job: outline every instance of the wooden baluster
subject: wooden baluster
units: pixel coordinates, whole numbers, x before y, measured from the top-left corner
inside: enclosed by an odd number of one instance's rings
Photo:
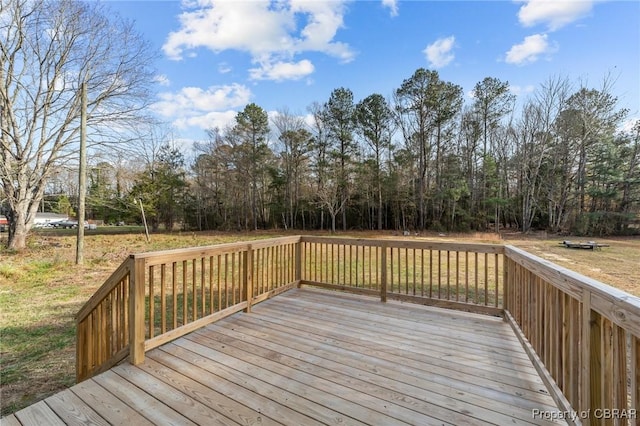
[[[173,329],[176,329],[178,325],[177,321],[178,317],[177,300],[177,263],[172,261],[172,269],[171,267],[172,273],[171,283],[172,293],[172,311]]]
[[[130,293],[129,297],[130,303],[130,311],[129,315],[130,323],[130,329],[129,333],[130,339],[130,362],[134,365],[138,365],[144,362],[145,354],[145,264],[145,259],[133,259],[133,279],[130,283]]]
[[[297,286],[301,288],[301,282],[306,276],[306,272],[303,278],[303,267],[301,267],[307,263],[303,261],[303,257],[306,252],[306,243],[298,241],[300,242],[295,243],[295,274],[294,279],[298,282]],[[304,270],[306,271],[306,267]]]
[[[484,253],[484,305],[487,306],[488,304],[488,289],[489,285],[488,278],[488,253]]]
[[[417,278],[416,271],[417,273],[416,266],[416,250],[414,247],[412,250],[412,261],[413,273],[412,288],[412,292],[415,297],[416,293],[416,287],[417,283],[416,278]]]
[[[497,308],[499,305],[500,294],[499,291],[499,255],[498,253],[494,253],[494,273],[495,291],[495,295],[494,306]],[[503,267],[504,269],[504,265],[503,263]]]
[[[612,378],[613,382],[612,399],[612,409],[624,410],[628,407],[627,398],[627,342],[625,330],[617,325],[613,324],[612,347]]]
[[[450,262],[451,258],[451,254],[449,250],[447,250],[447,277],[446,281],[447,285],[447,293],[446,291],[447,296],[447,300],[451,300],[451,287],[450,276],[451,266]]]
[[[218,312],[222,310],[222,283],[221,279],[222,269],[222,257],[219,253],[217,256],[217,271],[216,269],[217,277],[217,307],[216,311]]]
[[[387,245],[383,243],[381,247],[381,258],[379,266],[380,274],[380,286],[381,302],[387,302]]]
[[[209,314],[213,314],[215,312],[214,301],[214,257],[209,255]]]
[[[469,252],[465,250],[465,300],[463,301],[468,302],[469,300]]]
[[[183,259],[182,266],[182,300],[183,304],[182,319],[182,325],[187,324],[188,320],[188,306],[187,301],[188,303],[187,278],[187,261]]]
[[[630,366],[629,370],[630,376],[630,410],[635,410],[636,416],[634,420],[635,426],[640,426],[640,336],[635,336],[628,332],[630,341]]]
[[[253,297],[252,293],[253,287],[253,250],[251,246],[243,253],[243,283],[245,291],[245,298],[247,302],[247,306],[245,309],[246,314],[251,312],[252,301]]]
[[[458,303],[459,299],[459,289],[460,283],[459,270],[460,252],[456,250],[455,267],[455,273],[456,277],[455,284],[455,290],[456,294],[455,299]]]
[[[200,301],[201,305],[200,316],[202,319],[206,314],[205,309],[206,311],[206,301],[205,292],[206,286],[205,281],[206,283],[205,276],[206,271],[205,264],[205,259],[203,256],[200,260]]]
[[[154,267],[152,264],[149,268],[149,280],[148,284],[149,300],[149,338],[153,338],[155,335],[155,309],[154,278]]]
[[[161,301],[160,299],[161,305],[160,309],[161,319],[161,333],[165,333],[167,331],[166,322],[166,301],[165,286],[166,272],[165,270],[166,264],[162,263],[160,270],[161,274],[160,279],[160,295]]]
[[[232,286],[231,295],[231,304],[232,306],[236,304],[236,254],[234,251],[231,255],[231,288]]]
[[[478,276],[479,272],[478,259],[478,253],[476,252],[474,253],[475,257],[475,263],[474,267],[475,273],[475,288],[474,299],[474,303],[479,303],[478,291],[479,281]]]

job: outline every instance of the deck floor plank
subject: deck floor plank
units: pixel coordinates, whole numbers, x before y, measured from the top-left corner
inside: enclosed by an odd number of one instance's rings
[[[276,421],[271,419],[228,397],[224,394],[220,392],[216,392],[211,388],[204,385],[190,378],[197,377],[200,373],[195,366],[187,365],[189,368],[184,375],[172,369],[153,359],[149,358],[139,368],[156,377],[194,399],[222,413],[229,418],[241,424],[252,425],[258,424],[267,426],[271,425],[274,426],[280,424]],[[244,400],[251,396],[245,396]]]
[[[133,424],[140,425],[150,425],[154,424],[137,411],[119,399],[110,392],[101,386],[93,378],[82,382],[70,388],[72,392],[90,406],[103,418],[113,425],[122,425],[124,426]]]
[[[532,409],[557,411],[556,406],[510,327],[499,318],[393,301],[383,304],[374,298],[306,288],[292,290],[254,306],[251,314],[238,313],[159,347],[147,353],[145,363],[136,367],[124,362],[108,371],[3,419],[2,424],[100,424],[305,425],[368,425],[521,424],[553,424],[532,416]]]
[[[387,402],[397,404],[420,413],[424,416],[418,424],[444,424],[450,422],[454,424],[475,424],[482,425],[487,424],[486,420],[476,419],[467,415],[460,415],[457,411],[465,412],[465,407],[459,405],[458,401],[451,398],[430,394],[428,401],[412,396],[411,390],[403,389],[396,390],[393,385],[389,387],[388,381],[381,376],[371,375],[345,368],[338,363],[326,362],[323,369],[320,361],[315,360],[313,355],[295,353],[292,349],[287,351],[288,355],[283,355],[275,352],[276,345],[267,343],[263,346],[253,343],[245,343],[240,335],[228,336],[222,329],[220,333],[208,329],[205,336],[225,344],[243,348],[248,352],[256,353],[266,358],[274,359],[274,353],[278,358],[279,362],[308,372],[331,381],[336,381],[353,389],[349,396],[352,398],[360,393],[375,396]],[[423,394],[422,389],[416,393]]]
[[[450,404],[452,399],[458,400],[462,410],[473,412],[490,405],[496,411],[488,417],[482,417],[486,421],[496,421],[501,424],[515,416],[524,421],[530,420],[532,408],[552,409],[552,406],[541,403],[533,403],[523,398],[497,392],[489,388],[479,388],[471,383],[458,383],[454,378],[444,379],[428,373],[419,375],[416,370],[407,369],[401,364],[402,360],[392,363],[379,360],[380,353],[370,354],[353,354],[352,352],[339,350],[329,351],[316,342],[306,347],[302,341],[294,336],[283,334],[279,336],[272,333],[265,334],[266,326],[252,322],[243,326],[237,323],[232,326],[234,333],[230,335],[232,340],[226,343],[233,344],[233,339],[240,340],[240,332],[245,333],[255,338],[262,336],[262,342],[269,345],[270,349],[278,352],[282,356],[296,353],[298,358],[307,354],[312,354],[320,365],[330,365],[338,372],[336,381],[343,381],[345,376],[366,377],[371,381],[402,389],[407,395],[428,394],[431,400],[438,399],[442,404],[446,403]],[[208,336],[210,332],[208,328],[196,333]],[[242,354],[233,353],[232,356],[241,358]],[[544,399],[548,400],[548,395],[541,395]],[[379,380],[381,375],[384,380]],[[279,344],[280,348],[274,347]]]
[[[112,369],[117,373],[149,394],[153,395],[166,405],[177,412],[182,414],[195,424],[206,425],[217,425],[221,426],[233,424],[239,424],[217,411],[214,407],[210,407],[193,399],[184,393],[136,367],[126,364],[124,364]],[[160,424],[176,424],[172,421],[166,422]]]
[[[520,350],[521,346],[513,337],[513,333],[509,333],[509,327],[501,320],[471,326],[470,322],[452,321],[443,321],[435,314],[411,317],[393,313],[393,315],[383,315],[361,311],[356,308],[330,306],[331,312],[354,319],[353,326],[374,326],[380,329],[380,334],[385,337],[396,336],[403,332],[410,331],[415,335],[405,335],[406,339],[422,341],[426,334],[432,341],[450,345],[459,345],[462,341],[469,350],[480,349],[483,353],[489,346],[499,353],[511,359],[522,359],[527,365],[529,360]],[[298,305],[291,309],[286,309],[285,312],[303,312],[326,318],[328,308],[306,300],[303,306]],[[282,301],[275,301],[279,305],[273,305],[272,309],[282,308]],[[503,331],[501,333],[486,333],[487,329]],[[415,327],[418,322],[420,327]]]
[[[424,356],[418,359],[413,359],[388,353],[384,348],[373,348],[354,343],[349,338],[358,339],[357,334],[346,331],[342,332],[341,340],[334,340],[331,344],[321,350],[315,347],[305,349],[304,345],[295,345],[295,342],[303,343],[310,338],[319,343],[326,343],[326,339],[315,339],[309,332],[313,326],[308,324],[306,333],[298,329],[286,329],[280,324],[269,323],[252,317],[249,322],[244,316],[236,324],[245,326],[244,332],[251,334],[256,325],[260,325],[260,329],[273,329],[275,334],[269,337],[270,342],[282,342],[285,352],[290,348],[295,350],[299,349],[308,353],[315,354],[330,360],[336,360],[344,353],[351,362],[345,363],[355,368],[376,371],[381,374],[378,367],[386,368],[408,374],[414,374],[427,380],[439,380],[441,384],[450,385],[450,381],[460,381],[465,390],[472,388],[483,387],[476,392],[481,395],[486,395],[494,390],[499,390],[507,394],[518,394],[518,400],[522,398],[535,402],[536,406],[548,402],[548,392],[533,391],[516,385],[507,384],[493,378],[477,376],[449,368],[441,367],[432,362],[435,358],[428,356]],[[371,353],[371,349],[377,349],[375,358],[371,358],[374,365],[362,364],[361,359]],[[234,331],[239,331],[239,327],[235,327]]]
[[[170,344],[149,354],[150,359],[170,368],[192,379],[209,390],[202,390],[200,397],[215,401],[212,406],[220,405],[219,395],[223,395],[222,401],[228,398],[234,401],[241,401],[248,409],[252,410],[256,421],[261,424],[268,424],[274,421],[279,424],[288,421],[300,424],[319,425],[324,424],[341,423],[339,419],[332,418],[326,414],[318,416],[323,421],[315,421],[310,417],[318,414],[311,405],[290,400],[288,395],[279,388],[270,388],[247,376],[243,378],[240,374],[227,374],[226,368],[208,359],[175,345]],[[301,411],[307,411],[304,415],[294,410],[298,405]],[[284,404],[291,401],[291,407]],[[246,424],[252,424],[247,418]]]
[[[167,424],[171,423],[175,424],[194,425],[196,424],[189,420],[157,399],[157,398],[122,377],[111,370],[94,378],[95,381],[121,400],[126,402],[132,408],[140,413],[152,422],[156,424]]]
[[[208,386],[213,386],[217,389],[230,389],[226,394],[242,401],[249,406],[254,404],[247,404],[247,400],[258,398],[259,407],[255,409],[285,424],[343,424],[348,423],[346,417],[313,401],[298,396],[288,390],[257,379],[246,373],[232,369],[208,357],[206,353],[202,355],[175,344],[162,346],[162,350],[178,358],[180,364],[191,363],[200,367],[201,371],[199,377],[206,382]],[[287,382],[283,380],[280,386],[286,386]],[[247,391],[252,392],[253,395],[247,396]],[[175,367],[182,369],[181,364]],[[153,353],[154,358],[159,353]]]
[[[260,355],[258,346],[248,348],[244,350],[236,346],[218,342],[209,338],[208,333],[196,341],[201,344],[220,351],[234,358],[246,361],[255,376],[264,376],[260,369],[273,373],[272,377],[285,377],[290,380],[288,388],[303,397],[310,398],[320,401],[327,407],[347,415],[351,415],[369,424],[377,422],[384,424],[398,424],[397,420],[410,424],[443,425],[442,421],[369,394],[365,392],[356,392],[344,383],[344,376],[337,374],[323,376],[313,371],[308,372],[290,365],[282,360],[282,355],[270,350]],[[319,396],[322,391],[326,396]]]
[[[393,320],[385,319],[374,323],[363,321],[353,321],[349,322],[349,328],[354,330],[367,329],[375,329],[380,331],[373,339],[374,344],[388,344],[394,348],[401,344],[402,349],[423,348],[429,350],[438,351],[445,355],[455,351],[457,361],[473,367],[490,367],[492,371],[497,367],[502,367],[517,372],[518,377],[522,370],[529,370],[534,376],[538,375],[531,366],[531,362],[523,351],[519,342],[511,331],[510,336],[505,337],[500,350],[485,343],[485,339],[481,336],[470,334],[463,339],[453,339],[445,334],[450,327],[454,333],[459,324],[444,324],[436,327],[429,325],[429,319],[416,320],[413,324],[409,323],[409,328],[396,330],[388,325]],[[339,326],[338,317],[345,316],[345,312],[336,312],[332,315],[314,313],[310,306],[307,310],[297,311],[291,309],[287,312],[299,312],[299,316],[312,317],[316,319],[317,326],[336,330]],[[498,327],[504,330],[510,330],[507,324],[499,320],[491,326]],[[275,310],[282,309],[281,305],[264,308]],[[369,333],[363,333],[362,341],[368,337]],[[459,350],[462,345],[465,351]]]
[[[219,363],[241,372],[245,372],[255,378],[274,385],[286,385],[282,388],[303,398],[314,401],[345,416],[346,422],[355,422],[367,424],[377,423],[395,425],[406,424],[394,418],[372,408],[373,402],[363,400],[362,405],[355,403],[344,397],[349,390],[337,384],[279,365],[271,360],[238,351],[234,351],[228,347],[224,347],[225,352],[214,349],[214,345],[209,345],[207,340],[191,335],[184,339],[180,339],[178,344],[188,349],[213,358]],[[230,349],[231,354],[224,353]]]
[[[543,383],[535,370],[529,364],[516,370],[508,369],[497,369],[494,365],[477,363],[472,368],[459,362],[460,354],[453,358],[452,352],[448,347],[445,351],[434,349],[432,344],[409,345],[404,342],[399,346],[397,341],[383,342],[380,337],[374,341],[364,340],[360,334],[354,343],[346,342],[345,330],[337,330],[335,325],[328,324],[326,320],[321,323],[316,322],[313,326],[314,329],[320,329],[322,334],[317,335],[321,341],[334,340],[357,351],[382,351],[409,361],[424,362],[424,358],[428,356],[430,368],[452,370],[462,373],[475,382],[476,378],[485,379],[502,384],[514,386],[539,393],[547,393]],[[269,322],[270,327],[286,331],[293,330],[307,331],[310,326],[292,322],[287,315],[282,313],[277,316],[262,317],[257,320]],[[486,354],[483,354],[482,359],[486,359]]]
[[[492,361],[498,363],[502,362],[506,366],[519,370],[530,365],[529,359],[522,356],[519,341],[505,338],[497,345],[489,339],[471,333],[465,336],[456,335],[453,331],[450,336],[444,335],[443,326],[435,326],[428,324],[420,324],[420,328],[416,328],[416,321],[412,324],[394,322],[387,320],[381,323],[379,318],[373,317],[357,317],[347,316],[351,320],[347,329],[362,332],[361,340],[368,339],[376,343],[383,342],[388,342],[393,346],[400,342],[407,346],[425,347],[425,342],[429,342],[429,347],[438,350],[450,351],[464,345],[465,352],[458,351],[460,356],[475,360],[485,360],[488,352],[492,353]],[[327,312],[317,311],[310,307],[303,310],[284,310],[282,305],[275,305],[268,308],[272,313],[282,311],[282,315],[292,316],[297,313],[296,322],[307,319],[319,326],[338,328],[342,323],[339,317],[346,317],[345,311],[334,311],[332,316],[327,316]],[[378,332],[372,334],[372,330]]]
[[[110,424],[70,390],[67,389],[54,395],[46,400],[47,405],[62,419],[65,424],[70,425],[86,425],[107,426]]]
[[[39,402],[28,407],[16,413],[16,416],[22,426],[32,426],[50,425],[55,426],[60,425],[64,426],[65,424],[49,406],[43,401],[39,401]]]
[[[17,417],[16,418],[15,414],[11,414],[7,416],[6,416],[1,419],[1,425],[4,426],[21,426],[21,424]]]

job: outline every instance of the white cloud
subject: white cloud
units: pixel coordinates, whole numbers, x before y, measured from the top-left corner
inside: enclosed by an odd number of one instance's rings
[[[325,53],[338,58],[342,61],[349,62],[354,58],[355,54],[347,44],[340,42],[333,41],[339,28],[343,28],[343,17],[346,11],[345,6],[346,0],[340,0],[312,1],[306,0],[289,0],[291,4],[291,12],[305,16],[307,21],[306,26],[300,30],[301,37],[293,39],[295,50],[286,53],[296,53],[304,51],[316,51]]]
[[[164,75],[158,75],[154,76],[153,81],[161,86],[170,86],[170,81],[167,76],[163,74]]]
[[[197,0],[179,16],[181,28],[170,33],[163,47],[164,52],[170,59],[179,60],[186,55],[193,54],[199,48],[204,48],[217,53],[229,49],[243,51],[250,54],[254,63],[292,63],[295,56],[307,52],[320,52],[337,58],[345,62],[352,60],[355,55],[349,45],[335,40],[337,32],[343,25],[343,18],[345,11],[345,0],[335,1],[282,0],[274,2],[270,0],[240,1],[230,1]],[[297,78],[297,73],[291,74]]]
[[[435,68],[440,68],[445,66],[452,62],[454,58],[454,54],[451,52],[454,47],[455,41],[455,36],[450,36],[450,37],[438,39],[433,43],[427,46],[424,52],[431,66]]]
[[[230,114],[236,115],[231,109],[243,107],[250,101],[251,91],[245,86],[238,84],[223,86],[212,86],[205,90],[195,87],[186,87],[177,92],[166,92],[159,95],[160,100],[152,106],[153,111],[165,118],[172,120],[173,125],[179,128],[195,126],[205,129],[210,128],[227,119]]]
[[[623,122],[622,123],[619,128],[618,131],[628,133],[632,133],[634,130],[635,126],[640,120],[640,115],[636,115],[628,118]]]
[[[299,80],[313,73],[314,69],[314,65],[308,60],[305,59],[298,62],[288,62],[264,63],[258,68],[253,68],[249,70],[251,79],[258,80],[273,80],[277,81],[290,80]]]
[[[518,65],[523,65],[535,62],[539,59],[541,55],[547,55],[556,51],[557,47],[549,44],[547,34],[534,34],[536,35],[526,36],[522,43],[514,45],[511,48],[506,54],[505,61],[508,63]]]
[[[530,27],[539,24],[546,24],[550,31],[554,31],[573,22],[582,18],[590,13],[594,2],[593,0],[526,0],[524,5],[519,10],[518,15],[520,23],[526,27]]]
[[[515,96],[523,95],[531,93],[535,91],[535,86],[533,85],[520,86],[516,85],[511,85],[510,84],[509,89]]]
[[[397,0],[382,0],[382,2],[383,6],[389,8],[391,16],[398,16],[398,7]]]
[[[218,72],[222,74],[224,74],[228,73],[232,71],[232,69],[231,65],[225,62],[223,62],[218,64]]]
[[[235,119],[237,115],[237,111],[233,110],[229,110],[220,112],[215,111],[204,114],[197,115],[186,117],[181,117],[173,121],[172,124],[178,129],[185,129],[191,127],[196,127],[205,130],[216,128],[223,129],[235,123]]]

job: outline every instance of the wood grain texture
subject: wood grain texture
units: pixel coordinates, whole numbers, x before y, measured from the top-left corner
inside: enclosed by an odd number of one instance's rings
[[[294,288],[273,298],[252,306],[252,313],[236,313],[147,352],[144,362],[136,366],[126,362],[18,413],[6,421],[23,420],[38,424],[73,423],[110,424],[318,425],[411,424],[428,425],[549,424],[554,422],[532,416],[532,409],[555,411],[557,407],[511,328],[500,318],[391,301],[383,304],[377,298],[318,289]]]

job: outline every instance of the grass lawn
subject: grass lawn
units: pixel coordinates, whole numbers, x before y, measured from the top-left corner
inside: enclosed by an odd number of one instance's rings
[[[17,254],[0,248],[0,391],[1,415],[5,416],[75,383],[75,315],[84,303],[123,260],[131,253],[183,247],[207,245],[282,235],[274,232],[230,233],[187,233],[153,234],[150,243],[146,242],[143,231],[139,228],[113,228],[87,231],[85,245],[85,265],[75,266],[75,230],[41,230],[30,237],[28,250]],[[640,275],[637,267],[640,263],[640,239],[615,239],[597,240],[610,246],[599,251],[567,249],[557,243],[563,239],[528,239],[515,237],[502,241],[493,234],[471,234],[447,236],[419,236],[410,238],[449,241],[503,242],[515,245],[558,264],[640,296]],[[380,233],[352,233],[344,236],[400,238],[387,231]],[[0,245],[4,246],[5,233],[0,235]]]

